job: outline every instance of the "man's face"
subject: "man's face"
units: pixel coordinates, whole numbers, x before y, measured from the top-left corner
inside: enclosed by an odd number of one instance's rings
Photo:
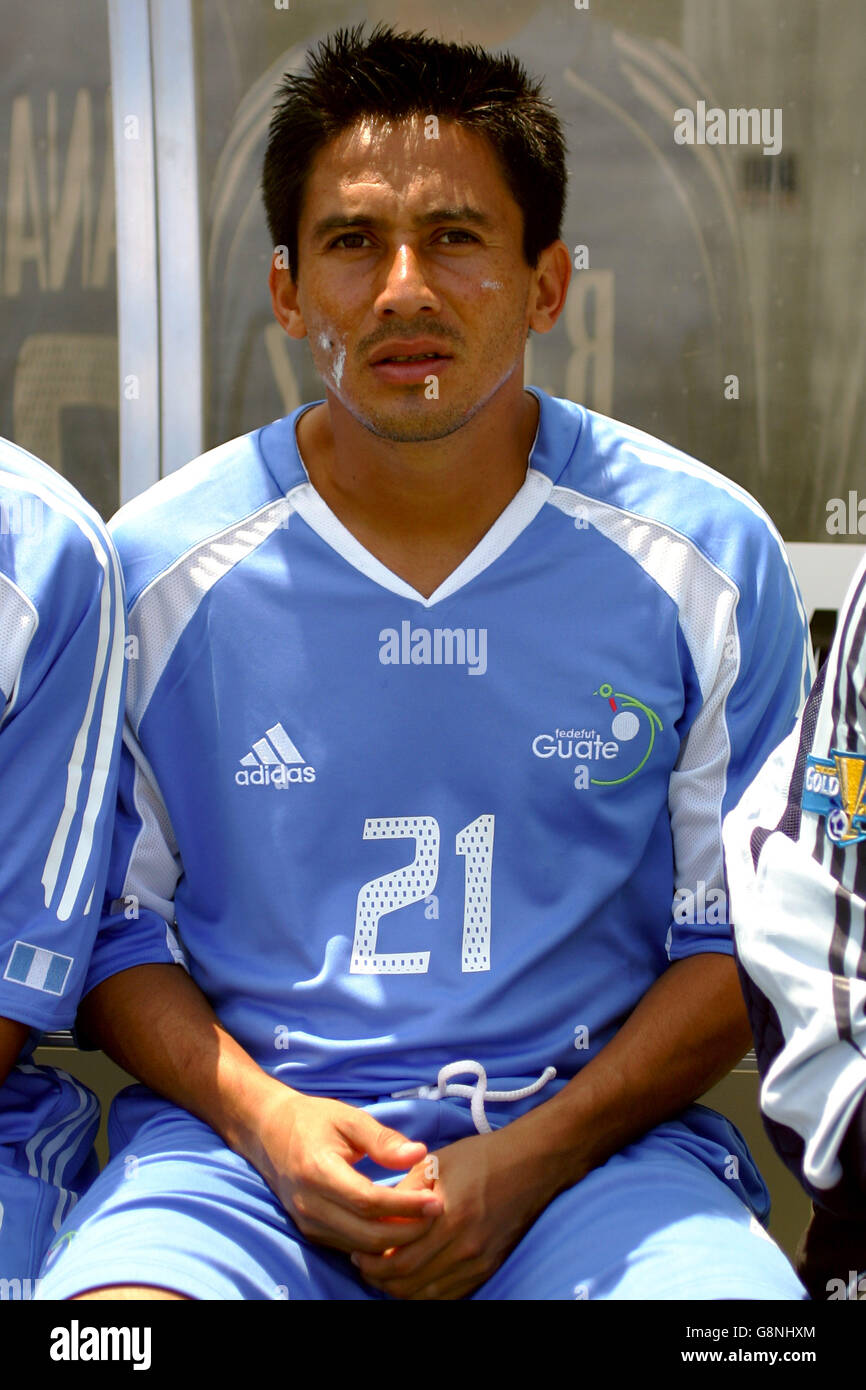
[[[293,287],[287,271],[273,271],[272,286],[285,311],[279,316],[293,337],[309,336],[314,363],[327,384],[332,410],[337,401],[374,435],[405,443],[442,438],[464,425],[515,372],[520,386],[531,293],[537,275],[522,258],[523,217],[500,173],[494,153],[484,137],[442,120],[436,138],[425,138],[425,121],[419,117],[398,123],[364,121],[339,136],[318,153],[308,179],[299,226],[299,280]],[[405,355],[430,350],[441,354],[434,360],[402,364],[376,361],[385,354]]]

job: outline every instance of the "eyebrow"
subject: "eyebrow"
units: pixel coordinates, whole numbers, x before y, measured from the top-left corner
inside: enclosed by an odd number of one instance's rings
[[[467,204],[457,207],[437,208],[425,213],[416,215],[413,219],[414,224],[420,227],[443,222],[468,222],[487,230],[493,229],[493,219],[479,209]],[[362,213],[354,215],[334,214],[317,220],[312,229],[313,240],[318,240],[335,230],[343,230],[356,227],[368,227],[374,229],[380,229],[387,225],[387,220]]]

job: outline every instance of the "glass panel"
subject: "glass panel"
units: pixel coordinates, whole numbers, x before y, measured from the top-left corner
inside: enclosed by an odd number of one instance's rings
[[[866,36],[861,0],[760,0],[604,0],[575,0],[473,0],[473,5],[397,0],[264,7],[252,0],[197,0],[207,279],[209,382],[206,430],[210,445],[253,428],[324,392],[305,343],[290,341],[273,320],[266,283],[271,250],[258,187],[273,94],[283,70],[302,64],[305,48],[339,26],[377,20],[512,51],[539,77],[566,127],[571,189],[563,233],[578,262],[565,311],[554,333],[530,338],[526,380],[627,421],[697,456],[747,487],[769,511],[788,540],[827,541],[830,500],[857,487],[864,444],[864,163],[860,92]]]
[[[114,209],[107,9],[95,0],[64,0],[63,5],[0,0],[4,61],[0,74],[0,397],[0,432],[57,468],[107,517],[116,509],[118,494],[117,335]]]

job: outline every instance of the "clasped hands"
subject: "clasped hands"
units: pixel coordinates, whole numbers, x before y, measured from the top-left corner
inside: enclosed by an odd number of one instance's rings
[[[513,1142],[507,1129],[461,1139],[428,1156],[426,1146],[382,1125],[364,1110],[333,1100],[299,1097],[290,1110],[273,1108],[264,1115],[260,1134],[263,1154],[257,1165],[302,1233],[312,1241],[346,1252],[368,1284],[394,1297],[404,1299],[459,1299],[473,1292],[490,1278],[553,1195],[545,1186],[544,1165],[528,1164],[525,1144]],[[384,1168],[409,1171],[394,1187],[372,1182],[353,1167],[365,1155]]]

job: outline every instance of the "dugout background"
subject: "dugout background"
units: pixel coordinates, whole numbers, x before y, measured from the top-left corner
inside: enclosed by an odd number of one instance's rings
[[[751,490],[780,526],[810,610],[837,608],[863,550],[857,523],[866,439],[866,156],[862,92],[866,61],[866,13],[858,0],[585,0],[471,0],[221,0],[0,0],[0,430],[69,476],[104,515],[198,453],[324,394],[305,345],[287,339],[272,319],[266,279],[271,251],[257,185],[274,89],[282,72],[302,64],[305,48],[332,29],[368,19],[514,51],[540,77],[566,128],[571,189],[563,232],[569,247],[585,246],[589,267],[575,272],[566,311],[554,332],[527,344],[527,381],[630,422],[701,458]],[[674,111],[706,105],[782,109],[783,150],[768,157],[756,146],[677,146]],[[719,1092],[764,1161],[777,1201],[775,1228],[789,1249],[803,1223],[805,1200],[764,1143],[755,1111],[756,1077],[746,1068]],[[844,499],[852,526],[841,535],[827,531],[835,498]]]

